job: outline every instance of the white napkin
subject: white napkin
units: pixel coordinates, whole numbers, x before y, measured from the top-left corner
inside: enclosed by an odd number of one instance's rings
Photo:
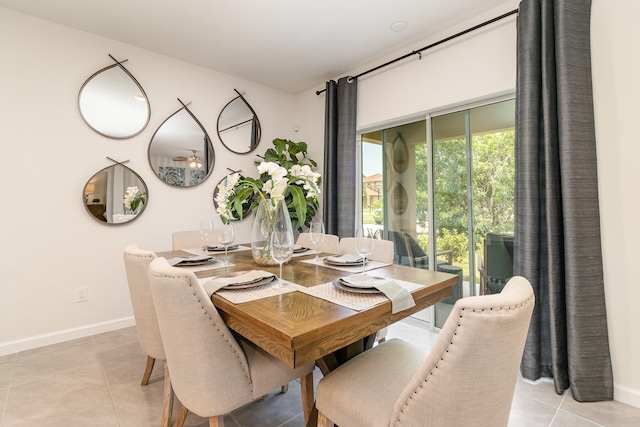
[[[212,257],[208,255],[195,255],[197,256],[183,258],[185,257],[180,257],[168,259],[167,262],[172,266],[177,266],[184,261],[188,261],[184,265],[188,265],[193,262],[206,261],[211,259]]]
[[[383,293],[392,302],[392,314],[394,314],[404,310],[415,306],[416,305],[411,293],[391,279],[382,278],[378,278],[361,274],[356,274],[347,277],[343,277],[342,281],[357,287],[374,287]]]
[[[335,263],[353,263],[362,262],[362,258],[360,255],[354,254],[342,254],[344,255],[336,256],[328,256],[326,259],[327,261]]]
[[[222,276],[216,277],[204,283],[203,287],[209,296],[226,286],[241,283],[248,283],[276,276],[272,273],[261,270],[250,270],[243,274],[234,276]]]

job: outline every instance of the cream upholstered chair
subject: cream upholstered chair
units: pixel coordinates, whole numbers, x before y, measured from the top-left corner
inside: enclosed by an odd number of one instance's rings
[[[338,236],[330,234],[325,234],[322,242],[318,246],[318,251],[332,254],[336,253],[339,241]],[[316,246],[311,240],[310,233],[304,232],[299,235],[295,245],[303,246],[315,250]]]
[[[393,263],[395,253],[394,242],[380,239],[374,239],[374,244],[373,251],[367,258],[373,261],[388,263]],[[337,250],[337,254],[341,255],[348,254],[356,254],[355,245],[355,238],[351,237],[345,237],[340,240]],[[385,341],[388,330],[386,327],[377,332],[375,339],[379,344]]]
[[[200,234],[199,230],[191,230],[187,231],[178,231],[172,233],[172,249],[175,250],[201,248],[204,246],[204,241]],[[209,239],[209,244],[214,245],[217,243],[214,236]]]
[[[341,426],[359,427],[394,426],[507,426],[514,391],[534,303],[533,289],[526,279],[518,276],[511,279],[500,294],[462,298],[456,302],[432,350],[427,354],[413,345],[398,339],[392,339],[357,356],[323,378],[317,387],[318,426],[331,426],[335,423]]]
[[[374,244],[373,251],[367,258],[373,261],[388,263],[393,263],[394,255],[394,243],[391,241],[379,239],[374,239]],[[355,238],[351,237],[345,237],[340,239],[340,241],[337,250],[337,255],[351,254],[356,254],[355,245]]]
[[[182,426],[188,410],[208,419],[210,426],[222,426],[223,415],[266,394],[271,391],[298,378],[301,382],[304,416],[308,420],[313,404],[313,375],[314,363],[310,363],[296,369],[292,369],[250,342],[231,333],[197,279],[193,272],[170,266],[164,258],[158,258],[149,265],[149,279],[167,359],[170,368],[172,385],[181,405],[176,426]]]
[[[148,279],[148,266],[157,256],[152,252],[140,249],[137,245],[129,245],[124,250],[124,263],[136,324],[138,338],[140,345],[147,355],[147,362],[141,385],[147,385],[156,360],[164,360],[164,392],[162,418],[162,425],[167,427],[171,424],[173,400],[173,393],[164,350]]]

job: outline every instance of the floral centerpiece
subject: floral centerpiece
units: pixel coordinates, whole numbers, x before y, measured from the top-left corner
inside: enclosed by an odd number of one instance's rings
[[[129,187],[128,186],[123,198],[125,208],[129,211],[136,213],[138,209],[141,205],[145,203],[146,199],[146,193],[140,191],[137,186],[132,186],[134,187]]]
[[[312,171],[318,164],[307,156],[307,144],[303,142],[294,142],[282,139],[273,139],[274,148],[269,148],[258,164],[257,169],[260,174],[259,178],[244,177],[237,173],[227,176],[226,183],[219,185],[216,198],[217,210],[223,222],[229,223],[232,218],[241,219],[255,210],[261,202],[267,202],[274,206],[277,201],[285,200],[288,208],[293,228],[301,231],[304,227],[308,227],[316,212],[319,205],[320,183],[320,174]]]
[[[307,156],[307,143],[274,138],[273,143],[274,147],[267,150],[257,166],[259,178],[244,177],[237,173],[229,175],[218,187],[218,193],[215,199],[218,213],[224,223],[229,223],[234,218],[241,219],[252,212],[256,211],[252,244],[254,258],[258,264],[267,264],[270,258],[269,245],[271,229],[275,220],[273,212],[278,203],[285,203],[293,229],[302,230],[309,225],[315,215],[319,205],[319,194],[320,174],[312,171],[318,164]]]

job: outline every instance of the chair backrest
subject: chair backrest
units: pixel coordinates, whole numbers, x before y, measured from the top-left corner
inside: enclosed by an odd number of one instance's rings
[[[330,234],[325,234],[322,242],[318,246],[319,252],[323,252],[332,254],[336,253],[336,250],[338,246],[339,240],[338,236]],[[310,234],[311,233],[305,232],[299,234],[299,236],[296,242],[297,245],[303,246],[315,250],[315,244],[311,241]]]
[[[148,266],[157,256],[151,251],[142,250],[136,244],[125,247],[123,255],[126,275],[135,319],[138,338],[140,345],[147,355],[159,360],[165,360],[165,354],[149,283],[148,274]]]
[[[410,425],[412,420],[422,425],[472,425],[507,426],[514,391],[535,300],[532,286],[525,278],[518,276],[511,279],[500,294],[462,298],[456,302],[424,364],[402,393],[395,405],[392,425]]]
[[[373,251],[368,257],[370,260],[380,262],[389,263],[393,263],[394,257],[394,244],[392,241],[379,239],[373,239],[374,243]],[[346,237],[341,239],[340,240],[336,253],[339,255],[348,254],[356,254],[355,245],[355,238],[351,237]]]
[[[214,414],[219,415],[227,413],[252,399],[252,391],[251,378],[245,354],[227,327],[193,272],[184,269],[172,267],[164,258],[158,258],[149,264],[149,279],[171,376],[172,385],[176,394],[185,407],[196,414],[208,417]]]
[[[404,265],[410,265],[409,253],[407,251],[407,246],[403,235],[404,233],[400,231],[388,230],[387,232],[388,240],[394,242],[394,263]]]
[[[200,234],[199,230],[191,230],[187,231],[178,231],[172,233],[172,249],[175,250],[201,248],[204,246],[204,241]],[[213,245],[217,243],[214,237],[209,237],[209,244]]]
[[[486,233],[484,241],[484,273],[488,293],[496,293],[500,291],[504,285],[513,275],[513,264],[514,238],[513,234],[499,233]]]

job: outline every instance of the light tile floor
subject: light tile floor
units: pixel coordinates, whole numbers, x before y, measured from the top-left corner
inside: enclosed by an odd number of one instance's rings
[[[138,345],[135,327],[120,330],[10,355],[0,357],[0,427],[17,426],[159,426],[162,402],[162,362],[157,363],[149,386],[141,387],[140,382],[147,358]],[[572,427],[579,426],[640,426],[640,409],[616,402],[577,403],[568,392],[561,396],[556,394],[551,383],[544,382],[533,384],[520,380],[516,386],[509,427],[534,426]],[[243,407],[225,416],[225,426],[230,427],[246,426],[257,427],[279,426],[290,427],[303,425],[299,384],[294,380],[285,394],[274,391],[265,398]],[[435,340],[436,334],[403,322],[390,326],[388,338],[399,337],[429,348]],[[207,420],[190,413],[185,424],[190,427],[208,425]],[[322,375],[316,370],[316,382]]]

